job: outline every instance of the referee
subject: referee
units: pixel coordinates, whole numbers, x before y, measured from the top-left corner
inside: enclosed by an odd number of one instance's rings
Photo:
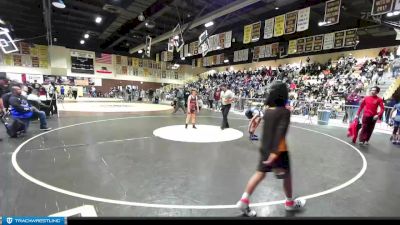
[[[233,102],[234,96],[233,92],[230,90],[230,86],[227,86],[226,84],[222,84],[224,85],[221,85],[221,99],[222,105],[221,112],[222,110],[223,119],[221,129],[224,130],[225,128],[229,128],[228,118],[228,114],[231,107],[231,103]]]

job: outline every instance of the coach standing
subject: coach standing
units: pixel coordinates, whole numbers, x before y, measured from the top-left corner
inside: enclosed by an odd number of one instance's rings
[[[225,128],[229,128],[228,118],[228,114],[231,107],[231,103],[233,102],[234,94],[230,89],[230,88],[231,87],[224,84],[222,85],[221,86],[221,99],[222,105],[221,112],[222,110],[223,119],[221,129],[224,130]]]

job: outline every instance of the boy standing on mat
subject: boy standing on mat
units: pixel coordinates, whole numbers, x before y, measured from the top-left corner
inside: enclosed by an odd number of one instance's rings
[[[290,121],[290,111],[284,107],[288,99],[288,92],[286,84],[276,80],[267,91],[266,102],[267,108],[264,113],[264,120],[265,122],[263,127],[262,142],[260,150],[260,158],[257,170],[253,176],[251,177],[241,198],[236,205],[246,216],[255,217],[257,212],[249,207],[251,195],[260,182],[265,178],[266,173],[273,171],[278,179],[283,179],[283,187],[286,197],[285,208],[290,211],[299,209],[305,206],[305,199],[294,199],[292,195],[292,184],[289,155],[286,140],[286,136]]]
[[[249,136],[250,134],[249,139],[253,141],[257,141],[259,140],[258,136],[254,134],[261,121],[263,117],[263,113],[261,108],[250,108],[252,109],[248,109],[245,113],[246,117],[250,120],[248,128]]]

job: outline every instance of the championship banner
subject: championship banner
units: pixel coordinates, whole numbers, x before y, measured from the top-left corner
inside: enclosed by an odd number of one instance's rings
[[[127,65],[128,63],[127,57],[126,56],[122,56],[121,59],[121,65]]]
[[[184,57],[187,57],[189,53],[189,48],[188,44],[185,44],[184,47]],[[165,61],[167,61],[166,59]]]
[[[199,48],[198,47],[199,43],[200,42],[196,41],[192,43],[194,44],[193,48],[193,55],[198,55],[199,53]]]
[[[30,44],[28,43],[22,42],[18,43],[20,44],[20,53],[26,55],[30,55]]]
[[[324,41],[323,48],[324,50],[333,49],[334,47],[334,42],[335,34],[333,33],[329,33],[324,35]]]
[[[182,58],[180,59],[185,58],[184,55],[184,50],[182,47],[179,52],[180,54],[180,58]],[[164,61],[163,59],[162,61]]]
[[[38,53],[39,58],[46,58],[47,60],[48,56],[48,47],[46,46],[41,45],[37,45]]]
[[[216,58],[215,63],[216,65],[220,65],[221,63],[221,55],[219,54],[215,56],[217,57]]]
[[[278,56],[279,50],[279,43],[274,43],[272,44],[271,45],[271,56],[274,57]]]
[[[232,31],[227,31],[229,32],[225,32],[225,39],[224,48],[229,48],[231,47],[232,35]]]
[[[167,61],[169,62],[173,60],[173,52],[168,52],[167,50]]]
[[[159,63],[160,61],[160,54],[158,53],[156,53],[156,63]]]
[[[139,59],[137,58],[132,58],[132,66],[135,67],[139,67]]]
[[[250,25],[245,25],[247,26],[244,26],[243,42],[243,44],[247,44],[251,42],[252,28],[254,26]]]
[[[335,34],[335,39],[334,48],[342,48],[344,44],[344,37],[345,33],[344,31],[341,31],[333,33]]]
[[[291,40],[289,41],[288,50],[288,54],[295,54],[297,51],[297,40]]]
[[[29,55],[22,55],[21,58],[22,66],[27,67],[32,67],[32,63],[31,56]]]
[[[305,50],[306,54],[307,52],[311,52],[313,50],[314,38],[315,37],[306,37],[305,40]]]
[[[269,45],[265,45],[265,58],[273,57],[272,56],[272,46],[270,43]]]
[[[14,61],[13,58],[14,57],[10,54],[5,54],[4,57],[4,64],[8,66],[12,66]],[[38,64],[37,68],[38,66],[39,68],[39,61],[37,61],[37,66]],[[39,57],[35,57],[38,59],[36,60],[40,60],[37,58]]]
[[[248,61],[249,51],[249,49],[244,49],[243,52],[243,61]]]
[[[260,52],[259,57],[262,58],[260,59],[265,58],[265,45],[261,45],[260,48]]]
[[[394,0],[374,0],[373,3],[371,14],[372,15],[378,15],[385,14],[392,11],[393,7]],[[399,7],[397,2],[396,1],[396,6]]]
[[[260,49],[259,58],[265,58],[266,56],[265,57],[266,50],[266,46],[264,45],[260,46],[259,45]]]
[[[286,42],[282,42],[284,43],[280,43],[279,48],[279,57],[282,58],[287,56],[288,54],[288,43]]]
[[[197,67],[202,67],[202,58],[198,58],[197,61]]]
[[[119,65],[121,64],[121,56],[117,55],[116,58],[116,64]]]
[[[208,53],[210,48],[209,46],[209,42],[208,33],[206,29],[199,37],[200,52],[201,52],[203,57]]]
[[[225,33],[221,33],[217,35],[218,37],[218,41],[219,39],[218,45],[219,49],[223,49],[225,45]]]
[[[194,53],[195,43],[193,42],[189,44],[189,52],[193,57]]]
[[[21,55],[13,55],[13,60],[14,66],[22,66],[22,62]]]
[[[276,16],[275,19],[274,33],[274,37],[282,36],[284,34],[285,28],[285,15],[279,15],[281,16]]]
[[[261,25],[261,21],[260,21],[256,23],[253,23],[252,26],[252,31],[251,38],[252,42],[256,42],[260,39]]]
[[[268,39],[273,37],[274,27],[274,20],[275,22],[274,18],[270,18],[270,19],[265,20],[264,33],[264,39]]]
[[[304,53],[305,47],[305,39],[303,38],[299,39],[297,39],[297,54],[301,54]]]
[[[39,57],[36,56],[32,56],[31,59],[32,63],[32,67],[39,67]]]
[[[313,51],[321,51],[323,48],[324,35],[316,35],[318,36],[314,36],[314,42]]]
[[[46,58],[39,58],[39,67],[42,68],[48,68],[48,59]],[[91,68],[90,66],[88,70],[86,70],[86,73],[89,73],[89,71],[92,75],[94,72],[93,65]],[[93,73],[91,72],[92,70],[93,72]]]
[[[233,60],[234,62],[238,62],[238,52],[240,51],[234,51],[234,59]]]
[[[291,34],[296,32],[297,19],[298,13],[297,11],[293,11],[295,12],[290,12],[285,14],[285,34]]]
[[[127,66],[122,66],[122,73],[120,74],[125,75],[129,74],[128,73],[128,71]]]
[[[356,45],[357,33],[357,29],[349,29],[351,30],[346,30],[345,32],[344,47],[352,47]]]
[[[217,50],[219,39],[218,35],[213,35],[209,37],[210,43],[209,41],[210,45],[210,51],[214,51]]]
[[[260,54],[260,46],[256,46],[255,48],[254,46],[253,59],[254,60],[258,60],[260,57],[259,58]]]
[[[297,32],[299,32],[307,30],[309,28],[310,12],[310,7],[306,8],[305,8],[298,11],[297,29]]]
[[[326,23],[325,26],[328,26],[336,24],[339,22],[340,16],[341,0],[330,0],[332,1],[327,1],[325,7],[325,11],[324,22]]]

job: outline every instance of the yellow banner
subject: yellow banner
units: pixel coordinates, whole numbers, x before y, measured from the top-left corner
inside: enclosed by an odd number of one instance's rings
[[[4,57],[4,61],[5,65],[9,66],[13,66],[13,61],[14,63],[13,56],[14,55],[9,54],[5,54]]]
[[[42,68],[48,68],[48,61],[46,57],[46,59],[40,58],[39,59],[39,67]]]
[[[144,68],[143,71],[144,77],[148,77],[150,74],[150,72],[148,68]]]
[[[289,43],[288,50],[288,54],[295,54],[297,51],[297,40],[290,40]]]
[[[139,59],[137,58],[132,58],[132,66],[137,68],[138,66],[139,68]]]
[[[245,27],[244,25],[244,30],[243,43],[246,44],[250,43],[252,38],[252,27],[254,26],[250,25],[246,25]]]
[[[275,18],[275,22],[274,35],[275,37],[282,36],[284,34],[285,28],[285,15],[279,15],[281,16],[276,16]]]
[[[48,47],[46,46],[41,45],[37,45],[38,51],[38,55],[40,58],[44,58],[47,59],[48,57]]]

